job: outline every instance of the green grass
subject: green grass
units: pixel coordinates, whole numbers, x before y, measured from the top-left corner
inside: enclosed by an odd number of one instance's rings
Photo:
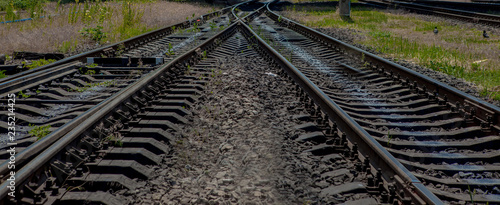
[[[50,133],[50,131],[51,125],[40,126],[36,126],[31,124],[29,124],[29,126],[31,129],[29,132],[30,136],[35,137],[37,137],[37,140],[39,140],[41,139]]]
[[[475,83],[480,86],[482,90],[481,94],[491,99],[500,100],[500,70],[496,67],[500,61],[500,38],[490,34],[491,39],[483,39],[481,30],[473,29],[462,26],[452,25],[445,22],[429,22],[410,16],[392,14],[360,7],[352,7],[351,20],[347,21],[341,19],[335,12],[335,7],[297,7],[289,6],[286,13],[292,12],[291,16],[299,12],[298,20],[310,27],[328,27],[347,28],[357,30],[356,34],[363,38],[356,38],[355,43],[364,45],[381,53],[387,57],[411,61],[423,66]],[[436,26],[440,31],[439,35],[434,35],[433,31]]]
[[[75,52],[78,45],[78,40],[76,39],[74,40],[66,41],[62,42],[58,49],[59,52],[64,53]]]
[[[19,98],[29,98],[31,95],[26,94],[21,91],[19,91],[18,94]]]
[[[5,11],[7,14],[0,16],[0,21],[11,21],[16,20],[21,18],[20,12],[21,10],[26,11],[29,17],[35,19],[46,15],[45,6],[46,0],[0,0],[0,11]]]
[[[46,59],[39,59],[41,60],[36,60],[32,61],[32,63],[28,65],[25,64],[25,68],[26,67],[30,70],[38,67],[46,65],[57,61],[54,59],[50,59],[44,60]]]
[[[0,72],[0,79],[3,78],[7,77],[8,76],[4,73],[7,71],[3,70],[1,71]]]

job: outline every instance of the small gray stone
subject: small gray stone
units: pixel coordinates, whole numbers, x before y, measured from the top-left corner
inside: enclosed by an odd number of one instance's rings
[[[356,193],[361,191],[366,190],[363,184],[359,182],[354,182],[350,183],[344,184],[337,186],[331,186],[321,191],[320,196],[324,197],[329,196],[345,193]]]
[[[228,185],[234,183],[234,180],[229,178],[225,179],[222,179],[222,184],[224,185]]]
[[[317,182],[314,184],[317,186],[322,189],[327,187],[331,184],[323,180],[319,182]]]

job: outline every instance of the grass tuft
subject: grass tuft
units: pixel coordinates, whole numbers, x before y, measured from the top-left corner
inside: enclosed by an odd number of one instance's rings
[[[7,77],[8,76],[4,73],[7,72],[5,70],[1,70],[0,73],[0,79]]]
[[[50,133],[50,131],[51,125],[39,126],[34,125],[30,124],[29,123],[29,127],[32,129],[29,132],[30,136],[35,137],[37,137],[37,140],[39,140],[41,139]]]
[[[46,59],[41,59],[39,60],[35,60],[30,63],[32,64],[26,65],[25,61],[24,63],[23,61],[24,66],[28,68],[29,70],[46,65],[57,61],[54,59],[50,59],[44,60]]]

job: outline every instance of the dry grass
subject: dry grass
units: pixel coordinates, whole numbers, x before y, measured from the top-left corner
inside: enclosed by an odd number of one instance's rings
[[[84,50],[90,44],[96,44],[81,36],[80,30],[85,27],[93,27],[98,24],[90,22],[88,26],[79,16],[76,23],[71,24],[68,22],[70,9],[74,5],[68,4],[60,7],[56,13],[56,3],[49,3],[46,9],[47,13],[58,14],[57,16],[19,23],[4,24],[0,24],[0,53],[9,54],[15,51],[50,52]],[[160,1],[132,5],[133,9],[144,13],[139,22],[131,29],[134,30],[133,34],[139,34],[136,32],[144,32],[170,25],[185,20],[193,15],[198,16],[212,11],[214,8],[207,5],[196,3],[183,3]],[[108,44],[122,40],[127,37],[117,32],[117,28],[123,23],[122,4],[118,2],[106,2],[101,5],[110,8],[111,17],[104,20],[103,25],[103,31],[108,34],[108,38],[105,39]]]

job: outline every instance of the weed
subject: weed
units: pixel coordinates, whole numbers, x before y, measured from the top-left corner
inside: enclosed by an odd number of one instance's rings
[[[68,14],[68,23],[71,24],[75,24],[77,22],[78,18],[77,13],[80,9],[78,4],[78,0],[70,9],[70,10]],[[77,8],[78,5],[78,10]]]
[[[81,74],[86,75],[95,75],[96,73],[96,71],[94,70],[89,69],[85,70],[84,68],[80,67],[79,69]],[[94,68],[98,65],[96,64],[90,64],[90,65],[86,67],[90,68]]]
[[[86,75],[95,75],[96,73],[96,71],[94,70],[86,70],[88,71],[83,74]]]
[[[34,125],[30,124],[29,123],[30,131],[28,133],[33,137],[37,137],[37,140],[39,140],[41,139],[50,133],[50,131],[51,125],[39,126]]]
[[[203,61],[204,60],[207,59],[207,51],[203,51],[202,56]]]
[[[5,20],[15,20],[20,18],[20,15],[18,13],[19,10],[24,10],[29,14],[30,18],[38,18],[46,13],[44,9],[46,1],[44,0],[9,0],[11,1],[3,0],[5,1],[0,1],[0,10],[4,10],[6,13],[4,21]]]
[[[89,65],[87,65],[87,68],[94,68],[98,66],[98,64],[93,63]]]
[[[26,94],[21,91],[19,91],[18,94],[19,98],[29,98],[31,95]]]
[[[215,29],[217,25],[213,22],[210,22],[209,25],[212,31],[213,30]]]
[[[109,142],[114,142],[112,143],[116,146],[118,146],[122,147],[123,145],[123,141],[120,140],[119,137],[114,135],[115,134],[109,134],[111,135],[107,136],[105,140]]]
[[[125,45],[122,43],[120,44],[119,44],[116,50],[115,55],[116,56],[120,56],[124,53],[125,49]]]
[[[7,77],[6,73],[5,75],[5,70],[1,70],[0,73],[0,79],[3,78]]]
[[[55,62],[57,61],[55,59],[51,59],[45,60],[46,59],[41,59],[39,60],[35,60],[30,63],[32,64],[26,65],[25,61],[24,63],[23,61],[24,66],[28,68],[29,70],[42,66]]]
[[[175,55],[175,54],[173,50],[173,48],[170,42],[168,44],[168,48],[166,54],[166,55],[171,56],[171,55]]]
[[[191,32],[200,32],[200,28],[199,30],[198,25],[195,21],[195,23],[193,23],[193,30],[192,28]]]
[[[468,189],[470,197],[472,204],[474,204],[474,197],[476,194],[476,189],[472,189],[474,190],[472,192],[469,184],[468,186]]]
[[[389,139],[387,143],[387,146],[390,146],[390,141],[391,141],[393,136],[389,133],[391,132],[389,130],[387,135]]]
[[[78,45],[78,40],[76,39],[73,40],[65,41],[59,46],[57,50],[62,53],[75,52]]]
[[[121,25],[119,26],[117,30],[120,35],[120,39],[122,40],[138,35],[147,31],[149,30],[144,26],[139,24],[144,14],[144,11],[142,11],[136,8],[134,4],[129,0],[127,1],[123,1],[122,6],[122,16],[123,20]]]
[[[107,36],[108,35],[104,32],[103,31],[103,27],[99,25],[95,26],[97,27],[84,27],[84,28],[80,30],[80,34],[84,37],[98,43],[101,43]]]

